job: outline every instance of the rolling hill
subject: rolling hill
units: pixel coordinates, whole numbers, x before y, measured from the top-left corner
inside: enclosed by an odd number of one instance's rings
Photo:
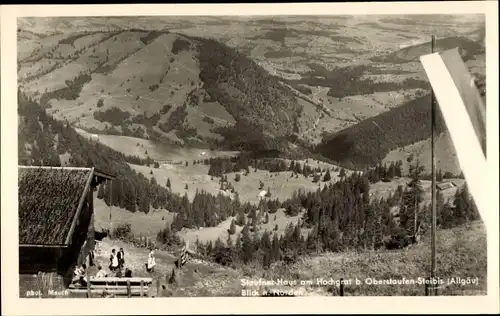
[[[381,161],[404,161],[411,156],[421,160],[425,167],[429,167],[430,159],[431,104],[430,94],[425,94],[407,102],[400,106],[361,121],[342,130],[326,135],[316,149],[321,154],[350,168],[365,168],[373,165]],[[477,61],[484,61],[484,48],[480,41],[472,41],[462,38],[448,38],[437,42],[437,51],[443,50],[458,46],[467,65],[476,78],[476,84],[486,105],[485,64]],[[460,171],[454,148],[439,110],[437,110],[436,131],[439,137],[437,151],[441,169],[458,175]],[[425,53],[428,43],[409,47],[396,51],[392,56],[399,56],[399,61],[404,59],[408,62]]]
[[[21,90],[32,99],[41,103],[54,118],[68,122],[90,132],[130,136],[156,140],[165,139],[182,144],[213,146],[228,149],[278,149],[287,144],[286,139],[299,131],[298,120],[301,115],[303,107],[291,90],[281,84],[253,61],[236,50],[214,40],[185,36],[165,31],[149,31],[132,29],[108,32],[86,32],[49,36],[42,39],[28,39],[21,35],[19,73]]]
[[[316,147],[316,150],[325,156],[349,166],[359,168],[365,168],[374,165],[383,159],[390,150],[394,150],[409,144],[428,138],[430,135],[430,111],[431,107],[430,94],[409,102],[404,105],[365,120],[357,124],[343,130],[326,139]],[[436,125],[437,132],[440,133],[445,130],[444,122],[438,114]]]
[[[460,53],[465,62],[474,58],[479,54],[484,54],[484,46],[481,42],[465,37],[447,37],[445,38],[437,39],[435,45],[434,52],[438,52],[459,47]],[[431,53],[431,48],[430,41],[407,47],[401,49],[393,53],[378,57],[373,57],[371,61],[398,63],[404,63],[412,61],[417,61],[420,56]]]
[[[191,21],[175,17],[164,19],[152,17],[96,18],[87,19],[20,19],[18,39],[20,89],[29,96],[46,105],[49,115],[92,133],[134,137],[172,142],[184,146],[238,150],[276,149],[302,152],[299,144],[318,144],[324,133],[333,133],[413,99],[428,90],[425,75],[415,57],[427,49],[423,43],[396,50],[395,43],[422,38],[431,32],[439,36],[438,49],[456,45],[461,47],[465,56],[474,62],[481,49],[479,42],[481,36],[480,17],[458,24],[456,18],[441,17],[426,27],[420,20],[409,17],[398,19],[359,17],[353,20],[335,17],[319,19],[308,17],[277,20],[206,17]],[[328,25],[326,30],[318,31],[317,26]],[[419,34],[411,27],[419,24]]]
[[[112,233],[98,245],[96,262],[105,262],[110,248],[124,246],[133,275],[142,275],[147,250],[137,248],[137,236],[150,236],[158,250],[158,270],[151,275],[166,287],[170,295],[241,295],[241,277],[304,279],[401,276],[426,276],[428,258],[422,255],[428,247],[430,184],[417,170],[411,176],[422,177],[420,185],[394,166],[365,173],[358,171],[382,162],[403,161],[404,170],[417,159],[427,160],[430,125],[429,85],[417,57],[428,49],[413,29],[417,25],[424,27],[423,37],[439,29],[438,50],[458,45],[484,94],[484,50],[480,44],[481,31],[465,27],[463,32],[455,32],[459,21],[445,19],[432,24],[411,18],[327,18],[295,17],[268,19],[201,17],[195,19],[142,17],[20,19],[18,33],[18,110],[19,164],[63,166],[94,166],[117,174],[117,179],[98,188],[95,198],[96,229]],[[438,193],[439,248],[456,250],[442,253],[440,275],[476,273],[479,278],[485,276],[484,233],[464,180],[448,178],[455,188]],[[458,174],[460,170],[444,123],[438,118],[438,168]],[[176,260],[169,251],[182,247],[181,239],[189,241],[198,254],[182,269],[176,269],[178,285],[164,284]],[[346,289],[350,295],[404,294],[414,295],[423,291],[423,287],[388,288],[361,286]],[[423,243],[413,245],[413,212],[418,211]],[[330,295],[332,288],[307,288],[308,295]],[[449,294],[485,290],[453,287],[444,290]],[[414,43],[409,46],[400,46],[402,40]],[[391,262],[399,271],[387,269]]]

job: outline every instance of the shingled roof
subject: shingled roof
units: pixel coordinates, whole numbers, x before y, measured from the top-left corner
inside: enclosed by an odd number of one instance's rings
[[[437,188],[442,191],[453,188],[456,186],[453,183],[449,182],[442,182],[444,183],[440,183],[436,184]]]
[[[109,174],[94,172],[94,168],[56,168],[29,166],[19,166],[18,171],[19,221],[19,245],[66,245],[69,236],[72,232],[72,227],[75,219],[83,205],[83,200],[90,187],[94,176],[113,178]]]

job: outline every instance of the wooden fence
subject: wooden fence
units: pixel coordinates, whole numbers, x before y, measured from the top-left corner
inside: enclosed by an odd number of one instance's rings
[[[128,297],[137,296],[144,297],[151,296],[150,289],[153,282],[153,278],[130,277],[132,278],[120,277],[111,277],[97,278],[91,277],[87,283],[87,287],[77,288],[71,285],[69,291],[76,296],[86,296],[87,298],[98,297],[119,297],[124,296]]]

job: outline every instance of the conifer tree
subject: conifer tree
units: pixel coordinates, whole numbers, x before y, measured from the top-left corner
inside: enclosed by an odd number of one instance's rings
[[[248,263],[248,262],[252,261],[254,249],[251,237],[250,236],[250,232],[248,226],[245,226],[242,231],[241,250],[242,248],[242,258],[243,262]]]
[[[240,252],[242,249],[242,245],[241,240],[242,242],[242,238],[241,234],[237,234],[239,235],[237,236],[235,246],[236,250]]]
[[[326,182],[330,181],[331,180],[331,176],[329,170],[327,170],[323,178],[323,181]]]
[[[342,168],[339,173],[339,177],[342,178],[344,178],[346,175],[345,169],[343,168]]]
[[[408,235],[413,236],[415,232],[415,228],[419,227],[421,220],[419,218],[420,214],[419,205],[423,198],[423,191],[420,179],[424,168],[420,165],[418,159],[416,163],[409,166],[409,171],[411,179],[412,179],[403,193],[400,210],[400,227],[407,231]],[[417,219],[417,223],[415,223],[415,212]]]
[[[280,245],[278,237],[279,236],[275,233],[273,237],[272,246],[272,254],[273,261],[277,261],[281,260]]]
[[[271,197],[271,191],[269,186],[265,196],[267,197]]]
[[[233,235],[236,231],[236,226],[234,218],[231,222],[230,227],[228,231],[229,235]]]
[[[249,216],[251,220],[251,224],[254,226],[258,225],[257,224],[257,219],[258,221],[257,214],[257,210],[254,208],[253,207],[249,215]]]
[[[262,236],[260,243],[263,256],[263,266],[266,270],[270,265],[272,261],[273,254],[272,247],[272,243],[268,232],[266,231],[265,231]]]
[[[236,219],[236,224],[240,226],[245,226],[246,224],[246,217],[243,209],[240,209],[240,210]]]

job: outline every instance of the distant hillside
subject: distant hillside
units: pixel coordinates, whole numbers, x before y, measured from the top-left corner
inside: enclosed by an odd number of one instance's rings
[[[446,37],[448,38],[437,39],[435,44],[434,51],[438,52],[458,47],[461,55],[465,62],[473,58],[478,54],[484,54],[484,47],[480,42],[464,37]],[[420,56],[431,53],[431,43],[429,42],[407,47],[390,54],[378,57],[379,56],[371,58],[372,61],[377,62],[406,63],[412,61],[417,61]]]
[[[329,138],[325,138],[322,143],[317,146],[316,150],[325,156],[346,166],[358,168],[363,168],[374,165],[383,159],[389,151],[399,148],[430,137],[431,125],[430,112],[431,108],[430,95],[413,100],[401,106],[360,122],[337,133]],[[436,126],[437,133],[442,133],[445,129],[445,125],[438,110]]]
[[[144,191],[153,194],[152,200],[156,200],[160,195],[164,197],[169,194],[165,189],[151,182],[142,175],[131,169],[127,163],[128,157],[96,142],[92,142],[79,135],[70,125],[55,120],[48,116],[41,107],[20,93],[18,97],[18,164],[23,165],[64,166],[94,167],[117,174],[117,179],[113,183],[124,186],[120,188],[114,187],[118,190],[114,195],[113,203],[132,211],[137,211],[136,204],[131,199],[141,199],[141,194],[137,193]],[[140,210],[149,213],[149,206]],[[158,196],[152,193],[157,192]]]
[[[330,159],[344,165],[349,168],[364,168],[375,164],[383,160],[388,161],[392,159],[407,157],[412,154],[418,158],[428,157],[429,153],[424,150],[429,147],[431,131],[431,112],[430,93],[407,102],[401,106],[367,119],[334,134],[326,135],[321,143],[316,147],[316,151]],[[484,57],[484,47],[476,43],[459,37],[461,43],[457,42],[452,37],[438,42],[438,50],[447,49],[469,42],[470,46],[460,46],[461,52],[468,52],[466,56],[473,54],[474,59],[463,58],[469,69],[476,78],[476,85],[486,105],[486,88],[485,67],[481,67],[481,62]],[[441,135],[448,130],[438,109],[437,113],[436,132],[442,137],[441,146],[438,151],[442,161],[441,169],[446,171],[455,172],[459,170],[455,154],[455,150],[449,136]],[[425,49],[426,45],[422,45],[406,48],[400,51],[401,55],[409,58],[415,54],[426,54],[420,49]]]
[[[311,95],[311,90],[307,91],[307,86],[314,87],[325,87],[330,88],[327,94],[329,97],[342,98],[348,96],[368,94],[379,92],[396,91],[402,89],[428,89],[428,82],[418,79],[408,78],[400,82],[388,81],[376,81],[370,78],[363,78],[364,75],[376,74],[381,72],[377,68],[370,65],[366,65],[343,67],[338,67],[332,70],[327,69],[321,65],[312,63],[308,66],[312,69],[307,73],[301,75],[301,79],[286,80],[286,82],[302,92]],[[302,86],[300,85],[306,85],[306,89]],[[400,70],[399,72],[405,72]]]
[[[298,120],[302,112],[302,105],[298,102],[291,89],[281,84],[253,61],[236,50],[214,40],[185,36],[165,31],[150,31],[133,29],[108,32],[85,32],[39,38],[23,36],[18,43],[20,58],[18,70],[21,90],[35,100],[40,102],[54,118],[68,122],[88,131],[153,139],[167,139],[177,143],[233,149],[269,150],[286,148],[287,138],[298,131]]]
[[[99,187],[97,197],[109,204],[112,196],[111,205],[133,212],[149,213],[153,209],[169,210],[177,214],[173,221],[177,231],[184,227],[188,228],[201,227],[212,227],[249,207],[248,203],[243,204],[219,193],[217,197],[202,190],[196,192],[192,204],[186,195],[182,196],[159,184],[155,177],[146,178],[141,172],[136,172],[127,162],[134,162],[137,158],[126,156],[98,142],[91,141],[77,133],[69,124],[60,122],[47,115],[40,105],[34,102],[21,93],[18,93],[18,152],[20,165],[66,166],[93,167],[117,174],[111,185],[107,184]]]

